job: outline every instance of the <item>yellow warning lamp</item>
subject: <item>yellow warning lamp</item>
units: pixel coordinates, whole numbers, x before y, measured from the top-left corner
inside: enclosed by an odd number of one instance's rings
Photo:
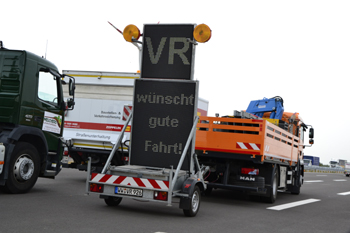
[[[138,40],[140,36],[140,31],[135,25],[129,24],[131,25],[126,26],[123,32],[123,36],[125,40],[129,42],[133,42],[132,39]]]
[[[201,24],[197,26],[196,26],[193,33],[194,38],[197,42],[204,43],[208,41],[211,37],[211,29],[205,24]]]

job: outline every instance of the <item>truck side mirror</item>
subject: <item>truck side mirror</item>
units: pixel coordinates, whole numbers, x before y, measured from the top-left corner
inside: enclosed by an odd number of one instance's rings
[[[309,138],[312,138],[310,139],[314,138],[314,129],[312,128],[310,128],[309,133]],[[310,142],[310,144],[311,144],[311,143]]]
[[[73,98],[69,98],[68,100],[67,98],[67,106],[69,110],[73,110],[74,108],[75,103]]]
[[[75,83],[73,79],[70,79],[69,82],[69,94],[70,96],[74,96],[75,88]]]
[[[69,87],[68,89],[69,95],[73,97],[74,98],[71,98],[67,99],[67,108],[68,106],[67,110],[73,110],[74,108],[75,103],[74,99],[75,89],[75,81],[74,77],[68,76],[69,75],[64,75],[65,78],[65,76],[69,77]]]

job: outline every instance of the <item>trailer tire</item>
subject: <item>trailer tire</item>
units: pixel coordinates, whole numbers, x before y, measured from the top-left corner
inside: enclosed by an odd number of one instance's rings
[[[194,217],[198,213],[200,205],[201,197],[201,193],[200,189],[197,184],[196,186],[191,197],[190,198],[190,208],[188,209],[183,209],[184,215],[188,217]]]
[[[114,197],[108,196],[110,197],[104,198],[105,203],[109,206],[117,206],[121,203],[122,199],[122,197]]]
[[[262,197],[262,200],[267,203],[274,203],[276,201],[277,197],[278,181],[278,176],[277,169],[275,169],[274,172],[272,179],[272,181],[270,189],[269,196],[265,197]]]
[[[9,175],[4,187],[5,191],[11,193],[16,194],[29,192],[35,184],[39,176],[40,170],[40,157],[36,148],[32,144],[25,142],[17,142],[14,148],[11,158],[10,157]]]

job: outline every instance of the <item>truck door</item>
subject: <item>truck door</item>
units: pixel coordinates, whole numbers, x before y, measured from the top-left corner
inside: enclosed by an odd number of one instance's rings
[[[41,128],[44,132],[46,139],[47,139],[49,151],[57,152],[60,145],[60,141],[59,137],[62,133],[62,125],[64,114],[65,109],[62,96],[61,82],[59,74],[55,75],[46,68],[44,67],[39,67],[37,100],[38,110],[43,119],[38,119],[37,122],[42,122]]]

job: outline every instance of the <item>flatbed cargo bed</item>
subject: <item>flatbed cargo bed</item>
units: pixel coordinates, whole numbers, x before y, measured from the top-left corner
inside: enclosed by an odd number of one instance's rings
[[[260,162],[278,161],[283,163],[287,162],[290,164],[298,162],[298,156],[299,138],[276,125],[264,119],[251,119],[212,117],[200,117],[200,123],[197,124],[196,139],[195,147],[197,151],[203,151],[203,155],[207,152],[220,152],[224,153],[228,156],[235,154],[250,156],[253,159],[260,159]]]

